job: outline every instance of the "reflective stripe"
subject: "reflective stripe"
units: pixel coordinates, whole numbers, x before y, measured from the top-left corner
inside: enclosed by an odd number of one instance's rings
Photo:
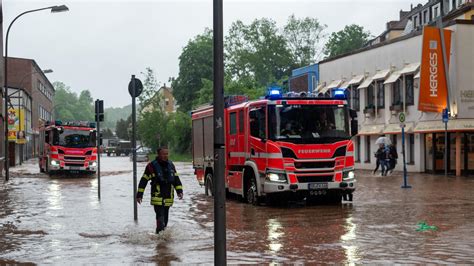
[[[350,151],[347,151],[346,154],[346,156],[354,156],[354,152]]]
[[[144,192],[146,190],[143,188],[138,188],[138,192]]]
[[[255,155],[251,155],[251,153],[239,152],[232,152],[228,155],[231,157],[246,157],[261,158],[276,159],[283,158],[282,154],[280,153],[266,153],[262,152],[258,153],[255,153]]]
[[[147,180],[150,180],[151,178],[151,176],[144,174],[145,175],[141,176]]]
[[[182,189],[181,190],[183,189],[181,185],[177,186],[176,185],[176,190]]]

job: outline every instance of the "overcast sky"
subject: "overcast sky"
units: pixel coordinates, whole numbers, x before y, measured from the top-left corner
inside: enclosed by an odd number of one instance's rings
[[[77,92],[86,89],[90,90],[93,97],[103,99],[106,107],[117,107],[129,104],[131,100],[127,90],[127,85],[132,74],[139,75],[148,66],[154,69],[159,83],[168,82],[168,77],[176,77],[178,73],[178,58],[182,49],[192,37],[203,32],[206,27],[212,28],[212,0],[184,0],[112,1],[108,0],[84,1],[39,1],[3,0],[4,35],[9,24],[15,16],[26,10],[55,5],[65,4],[70,8],[70,12],[51,14],[48,10],[25,15],[16,21],[10,32],[9,43],[9,56],[35,59],[42,69],[52,68],[55,72],[47,75],[51,81],[62,81]],[[346,25],[354,23],[361,25],[370,31],[375,36],[385,31],[385,22],[398,19],[400,9],[408,10],[411,4],[419,3],[406,0],[341,1],[295,0],[282,0],[278,1],[262,0],[245,1],[241,0],[224,0],[224,35],[232,22],[238,19],[248,23],[257,18],[267,17],[276,21],[279,26],[284,25],[291,14],[300,17],[310,16],[318,19],[328,26],[326,33],[341,30]]]

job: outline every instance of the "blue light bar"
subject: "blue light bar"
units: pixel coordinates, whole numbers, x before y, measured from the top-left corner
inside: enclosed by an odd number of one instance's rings
[[[276,86],[272,86],[267,89],[267,93],[266,98],[268,99],[272,99],[272,100],[281,98],[282,96],[282,90],[281,88]]]
[[[341,99],[345,99],[346,97],[345,90],[340,88],[337,88],[333,90],[333,97],[336,98]]]

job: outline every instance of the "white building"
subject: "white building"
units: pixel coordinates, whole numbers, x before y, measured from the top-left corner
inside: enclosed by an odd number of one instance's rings
[[[375,169],[375,140],[383,134],[389,135],[397,147],[399,158],[396,170],[402,170],[402,145],[401,130],[398,119],[398,113],[403,111],[407,114],[406,123],[406,152],[407,170],[413,172],[444,172],[444,149],[448,148],[448,171],[460,175],[465,173],[474,172],[474,22],[474,3],[468,1],[452,11],[444,17],[446,28],[452,30],[451,53],[449,75],[452,94],[457,104],[453,111],[456,117],[448,122],[448,144],[444,145],[444,125],[440,114],[418,111],[419,87],[419,73],[422,45],[422,34],[421,30],[406,33],[400,37],[384,41],[351,53],[319,62],[320,84],[319,90],[325,91],[337,87],[344,87],[349,91],[351,107],[358,111],[359,123],[359,134],[355,140],[356,167],[360,169]],[[437,7],[430,1],[430,7]],[[419,12],[425,12],[420,7]]]

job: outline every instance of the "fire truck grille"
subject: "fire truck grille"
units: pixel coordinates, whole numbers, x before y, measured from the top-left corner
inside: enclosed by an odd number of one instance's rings
[[[70,167],[70,166],[77,167],[79,166],[80,167],[84,166],[84,163],[82,162],[76,162],[74,163],[65,163],[65,166]]]
[[[69,156],[65,156],[64,158],[65,160],[74,161],[85,161],[85,157],[77,157]]]
[[[333,181],[333,175],[330,175],[326,176],[297,176],[298,182],[303,183],[320,182],[329,182]]]
[[[329,168],[334,168],[335,162],[336,161],[317,161],[315,162],[295,162],[295,168],[300,169],[310,169]]]

